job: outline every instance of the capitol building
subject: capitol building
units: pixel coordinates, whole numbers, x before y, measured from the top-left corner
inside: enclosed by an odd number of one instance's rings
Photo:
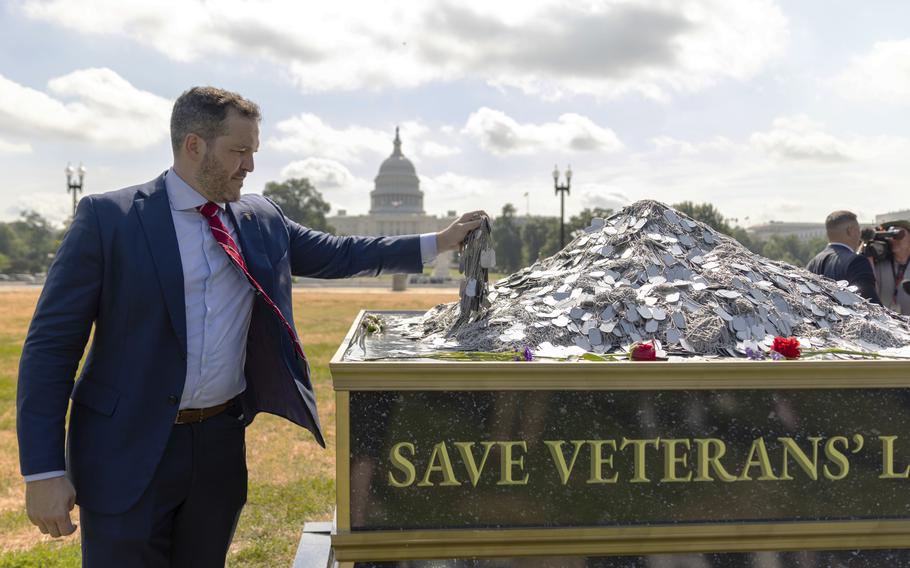
[[[370,194],[370,209],[368,215],[347,215],[345,210],[339,210],[337,215],[327,218],[327,222],[335,228],[337,235],[351,235],[392,236],[436,232],[445,228],[455,220],[457,214],[450,210],[445,218],[427,215],[424,209],[424,194],[420,189],[420,182],[413,164],[402,152],[398,128],[396,128],[392,154],[382,163],[374,182],[374,188]],[[434,275],[438,277],[448,276],[448,269],[452,261],[452,253],[443,253],[437,259]]]

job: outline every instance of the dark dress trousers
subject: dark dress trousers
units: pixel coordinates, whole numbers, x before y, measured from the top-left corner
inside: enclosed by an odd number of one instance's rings
[[[852,285],[856,285],[861,296],[876,304],[882,304],[876,290],[874,272],[868,259],[854,252],[847,247],[829,244],[826,248],[812,259],[807,265],[807,269],[816,274],[824,276],[833,280],[846,280]]]
[[[148,183],[104,194],[84,197],[51,267],[28,332],[21,357],[17,397],[17,425],[22,475],[67,469],[83,512],[117,516],[135,507],[152,507],[139,500],[154,491],[149,487],[166,453],[187,442],[174,423],[186,376],[186,327],[182,264],[163,175]],[[422,271],[419,237],[338,237],[305,228],[286,217],[272,201],[251,193],[228,207],[248,269],[292,325],[291,275],[326,278]],[[307,362],[299,357],[276,315],[257,297],[253,303],[245,367],[246,388],[233,413],[207,420],[209,433],[217,437],[218,428],[242,431],[260,411],[281,416],[311,431],[324,447]],[[93,342],[77,382],[73,380],[94,323]],[[70,397],[73,401],[67,434],[65,420]]]

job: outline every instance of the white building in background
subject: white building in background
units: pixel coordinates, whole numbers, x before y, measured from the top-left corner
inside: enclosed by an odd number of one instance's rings
[[[802,240],[809,240],[815,238],[826,238],[825,223],[771,221],[765,224],[751,226],[746,229],[751,237],[761,240],[765,240],[775,235],[785,237],[793,235]],[[900,220],[910,220],[910,209],[895,211],[876,215],[874,225],[879,225],[885,222]],[[861,220],[860,225],[864,227],[871,225]]]
[[[402,154],[398,127],[396,129],[392,153],[381,165],[374,183],[374,188],[370,195],[370,209],[368,215],[347,215],[345,210],[339,210],[337,215],[327,219],[328,223],[336,229],[338,235],[357,235],[390,236],[436,232],[448,226],[456,218],[455,211],[449,211],[447,217],[438,217],[425,214],[424,206],[424,194],[420,189],[420,182],[413,163]],[[448,276],[448,270],[452,261],[452,253],[445,253],[438,256],[433,276],[444,278]]]
[[[891,221],[906,220],[910,220],[910,209],[903,210],[897,211],[881,214],[876,215],[875,221],[876,225]]]
[[[766,240],[775,235],[783,237],[794,236],[801,240],[809,240],[815,238],[826,238],[825,223],[795,222],[772,221],[765,224],[751,226],[747,228],[747,232],[754,238],[761,240]]]

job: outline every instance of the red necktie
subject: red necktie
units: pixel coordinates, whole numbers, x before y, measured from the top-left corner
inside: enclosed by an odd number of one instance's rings
[[[249,272],[245,262],[237,247],[235,242],[217,215],[220,206],[212,202],[207,202],[206,204],[196,208],[207,220],[214,238],[225,251],[234,264],[243,272],[247,279],[271,310],[275,313],[290,337],[297,353],[301,358],[305,359],[304,352],[295,332],[276,304],[271,299],[261,286]]]

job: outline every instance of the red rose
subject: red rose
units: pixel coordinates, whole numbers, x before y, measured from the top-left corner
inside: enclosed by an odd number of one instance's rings
[[[774,338],[772,350],[778,353],[788,359],[798,359],[801,355],[799,340],[795,337],[786,338],[779,336]]]
[[[631,359],[635,361],[656,361],[656,352],[653,343],[646,343],[645,342],[633,344],[631,351]]]

